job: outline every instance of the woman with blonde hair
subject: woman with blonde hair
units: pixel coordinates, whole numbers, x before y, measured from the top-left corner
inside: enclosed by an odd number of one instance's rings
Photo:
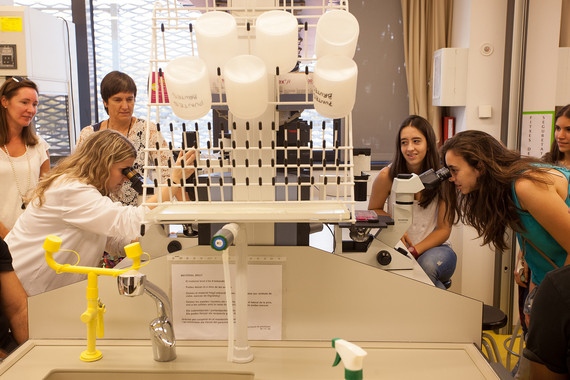
[[[62,238],[62,249],[57,262],[75,264],[78,258],[64,250],[73,250],[79,253],[82,266],[97,266],[104,250],[114,255],[122,255],[123,247],[139,237],[145,213],[150,209],[146,206],[126,206],[112,200],[107,196],[118,191],[124,182],[129,181],[122,172],[132,166],[136,156],[136,151],[131,142],[118,132],[107,130],[92,135],[70,156],[60,161],[38,184],[28,207],[18,220],[6,239],[13,256],[15,270],[29,296],[60,287],[84,279],[84,275],[58,274],[45,263],[42,245],[47,235],[54,234]],[[171,171],[171,180],[177,183],[191,174],[195,155],[193,150],[179,156]],[[164,200],[181,196],[180,187],[162,187],[160,192],[147,200],[149,204],[157,203],[158,197]]]

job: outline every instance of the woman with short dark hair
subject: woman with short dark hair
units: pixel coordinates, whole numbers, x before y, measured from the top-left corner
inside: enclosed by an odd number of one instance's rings
[[[100,85],[100,91],[105,109],[109,117],[105,120],[90,126],[84,127],[81,131],[77,146],[81,145],[86,138],[95,132],[109,129],[114,130],[128,138],[135,147],[137,154],[132,167],[142,175],[144,167],[147,163],[145,149],[147,148],[146,131],[147,127],[149,134],[149,148],[153,148],[148,154],[148,164],[155,166],[167,166],[170,155],[167,144],[162,135],[155,124],[144,119],[135,117],[133,115],[137,92],[136,84],[130,76],[120,71],[112,71],[103,78]],[[111,195],[112,199],[121,202],[126,205],[139,205],[139,193],[128,183],[124,183],[119,192]],[[164,184],[168,176],[167,170],[160,170],[160,178],[154,177]],[[158,147],[165,150],[158,151]]]

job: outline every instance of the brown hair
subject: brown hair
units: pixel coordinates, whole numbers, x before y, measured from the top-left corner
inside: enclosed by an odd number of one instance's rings
[[[402,122],[399,129],[395,144],[394,156],[390,166],[389,175],[392,180],[399,174],[410,174],[404,157],[401,150],[401,131],[406,127],[413,127],[420,131],[426,140],[427,146],[427,150],[426,155],[423,161],[420,173],[415,174],[420,174],[431,168],[437,171],[441,166],[441,162],[438,151],[436,137],[432,126],[425,118],[415,115],[411,115]],[[439,186],[434,189],[426,189],[422,190],[419,205],[424,208],[428,206],[432,201],[440,193]]]
[[[26,78],[14,76],[5,81],[0,88],[0,99],[4,98],[4,99],[9,100],[16,96],[21,88],[30,88],[39,93],[37,85],[32,81]],[[6,109],[4,107],[0,107],[0,145],[4,145],[8,143],[8,134],[9,128],[8,126]],[[33,120],[28,127],[23,128],[22,135],[23,140],[26,145],[33,146],[39,142],[35,129]]]
[[[550,151],[546,153],[543,157],[543,161],[555,164],[559,161],[564,160],[564,155],[559,149],[558,144],[556,140],[554,140],[551,145]],[[570,119],[570,103],[560,109],[556,112],[555,117],[555,124],[560,117],[565,117]]]
[[[513,197],[514,183],[518,178],[526,178],[537,182],[550,183],[545,172],[550,168],[540,167],[532,164],[543,162],[535,158],[522,156],[516,151],[506,148],[503,144],[487,133],[480,131],[469,130],[457,134],[445,142],[441,150],[441,155],[444,160],[447,152],[452,150],[454,154],[462,157],[470,166],[479,170],[480,175],[477,179],[478,188],[467,194],[458,193],[454,184],[448,181],[442,184],[442,188],[447,206],[446,218],[451,223],[461,222],[475,228],[479,237],[483,237],[484,244],[493,244],[498,250],[504,250],[508,247],[505,234],[508,227],[517,232],[524,231]]]
[[[101,82],[100,86],[100,90],[101,96],[104,102],[108,103],[109,98],[121,92],[132,93],[136,99],[137,92],[137,88],[135,83],[133,79],[128,75],[122,72],[118,71],[112,71],[105,76]],[[108,114],[108,109],[106,105],[105,109]]]

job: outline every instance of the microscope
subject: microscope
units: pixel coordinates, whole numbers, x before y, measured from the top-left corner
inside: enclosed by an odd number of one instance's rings
[[[392,218],[380,216],[375,219],[371,217],[359,218],[357,209],[357,221],[349,226],[351,239],[355,242],[362,243],[367,247],[365,252],[347,252],[343,250],[342,255],[369,265],[376,266],[386,270],[395,270],[412,269],[414,261],[411,254],[400,243],[401,239],[412,223],[413,217],[412,208],[415,194],[424,189],[432,189],[451,176],[448,168],[443,167],[436,171],[430,169],[420,175],[414,174],[400,174],[394,179],[391,191],[395,198]],[[373,228],[378,228],[377,233],[373,236],[369,233]],[[361,215],[367,215],[368,211],[360,212]]]

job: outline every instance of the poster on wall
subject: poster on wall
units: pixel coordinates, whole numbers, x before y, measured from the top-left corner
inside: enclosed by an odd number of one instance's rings
[[[523,112],[521,135],[521,154],[524,155],[540,158],[550,150],[550,146],[553,139],[554,111],[540,111],[536,112]]]
[[[171,268],[172,280],[172,296],[174,329],[177,339],[220,340],[225,340],[228,336],[228,332],[225,283],[222,264],[195,263],[191,264],[173,263]],[[254,340],[280,340],[282,328],[282,265],[258,265],[249,263],[248,268],[248,293],[247,297],[248,305],[248,338]],[[235,265],[230,263],[230,272],[233,303],[235,314]]]

